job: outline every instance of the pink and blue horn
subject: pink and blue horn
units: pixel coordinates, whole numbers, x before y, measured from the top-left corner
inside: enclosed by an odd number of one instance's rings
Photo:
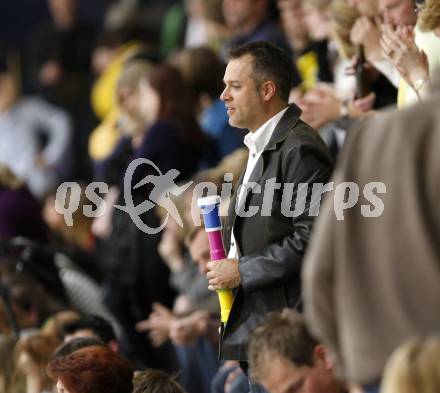
[[[199,207],[201,210],[204,221],[206,231],[209,239],[211,260],[216,261],[221,260],[226,258],[226,254],[223,243],[222,232],[222,225],[218,210],[221,200],[219,196],[208,196],[210,197],[199,198],[197,202]],[[219,299],[221,311],[221,319],[222,323],[226,323],[228,319],[233,300],[233,295],[231,289],[223,289],[217,291]]]

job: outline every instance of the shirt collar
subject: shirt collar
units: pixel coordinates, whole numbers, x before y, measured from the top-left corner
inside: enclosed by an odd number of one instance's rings
[[[275,128],[288,108],[286,107],[264,123],[261,127],[257,129],[254,133],[250,132],[246,135],[244,139],[244,143],[248,148],[251,154],[260,154],[264,149],[268,143],[272,135]]]

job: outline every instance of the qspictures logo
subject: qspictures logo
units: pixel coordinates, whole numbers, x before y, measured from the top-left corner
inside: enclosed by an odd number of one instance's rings
[[[177,169],[172,169],[163,174],[153,162],[144,158],[138,158],[131,162],[124,175],[123,190],[120,190],[124,204],[113,207],[128,214],[137,228],[147,234],[156,234],[163,230],[170,217],[182,228],[183,220],[171,196],[179,197],[186,191],[191,191],[191,217],[195,226],[201,226],[201,212],[196,203],[198,198],[208,195],[219,195],[223,201],[231,200],[233,174],[225,173],[220,190],[213,182],[203,182],[195,184],[191,181],[177,185],[176,180],[180,173]],[[251,217],[257,215],[268,216],[272,214],[275,193],[281,193],[280,211],[286,217],[299,217],[305,213],[314,217],[318,216],[324,194],[333,192],[333,209],[337,220],[344,220],[346,211],[356,206],[362,193],[364,200],[369,203],[360,205],[362,217],[375,218],[382,215],[385,207],[380,195],[386,193],[386,185],[381,182],[369,182],[362,189],[354,182],[333,183],[278,183],[275,178],[270,178],[263,185],[253,182],[242,184],[237,191],[235,213],[241,217]],[[77,182],[65,182],[58,187],[55,202],[55,210],[64,217],[66,225],[73,226],[73,215],[80,207],[80,197],[82,190]],[[87,217],[94,218],[103,216],[109,207],[102,196],[109,192],[109,186],[103,182],[92,182],[84,190],[86,198],[92,203],[82,205],[83,214]],[[142,215],[157,206],[161,207],[167,213],[158,227],[150,227],[142,219]],[[151,185],[149,195],[145,195],[145,200],[138,205],[134,205],[133,190],[138,190],[147,184]],[[143,169],[149,174],[133,186],[133,176],[136,169],[143,165],[148,167]],[[247,205],[245,202],[251,193],[262,194],[262,204],[258,206]],[[229,209],[223,209],[224,213]]]

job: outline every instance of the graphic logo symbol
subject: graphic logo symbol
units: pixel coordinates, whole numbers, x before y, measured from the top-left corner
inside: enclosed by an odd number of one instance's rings
[[[160,170],[152,161],[145,158],[137,158],[130,163],[124,177],[124,198],[125,206],[115,205],[116,208],[128,213],[135,224],[137,228],[148,234],[156,234],[164,229],[170,215],[176,222],[179,226],[183,228],[183,223],[177,208],[169,195],[180,196],[184,191],[190,187],[193,181],[190,181],[180,187],[175,183],[175,179],[179,176],[180,172],[176,169],[169,170],[165,175]],[[156,205],[160,206],[167,211],[166,217],[160,226],[156,228],[152,228],[144,223],[140,216],[151,209]],[[135,207],[132,194],[132,190],[137,189],[149,183],[154,186],[151,191],[148,199],[136,206]],[[135,171],[142,163],[151,166],[158,175],[148,175],[134,186],[132,188],[132,179]]]

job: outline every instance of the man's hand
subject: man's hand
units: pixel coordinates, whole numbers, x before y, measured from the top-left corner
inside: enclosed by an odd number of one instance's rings
[[[297,101],[297,105],[301,108],[303,112],[301,116],[302,119],[316,129],[320,128],[326,124],[339,118],[341,110],[342,100],[338,98],[334,90],[330,87],[324,84],[320,84],[304,96],[304,97]]]
[[[188,316],[183,318],[177,319],[171,324],[170,331],[170,337],[172,341],[175,345],[190,345],[195,342],[198,337],[204,335],[207,329],[209,317],[208,313],[204,311],[199,310],[194,312]]]
[[[376,97],[375,93],[373,92],[364,97],[352,100],[348,104],[348,117],[355,119],[361,118],[369,114],[373,114],[372,110]]]
[[[381,32],[377,21],[373,22],[370,18],[363,16],[357,19],[354,24],[351,30],[350,36],[350,40],[353,44],[358,46],[363,44],[365,52],[365,55],[368,61],[372,62],[382,59],[379,41],[381,36]]]
[[[149,336],[152,342],[153,346],[158,347],[165,343],[168,339],[170,330],[172,323],[177,319],[168,308],[159,303],[153,303],[153,310],[149,316],[148,320],[141,321],[136,324],[136,330],[141,332],[146,331],[150,332]]]
[[[183,270],[184,265],[184,261],[181,248],[181,244],[180,239],[175,231],[166,228],[162,236],[158,247],[158,251],[162,259],[172,272],[177,273]]]
[[[209,281],[208,290],[230,289],[235,288],[239,286],[240,282],[240,276],[238,267],[239,259],[223,259],[218,261],[210,261],[207,265],[208,270],[207,277]]]

